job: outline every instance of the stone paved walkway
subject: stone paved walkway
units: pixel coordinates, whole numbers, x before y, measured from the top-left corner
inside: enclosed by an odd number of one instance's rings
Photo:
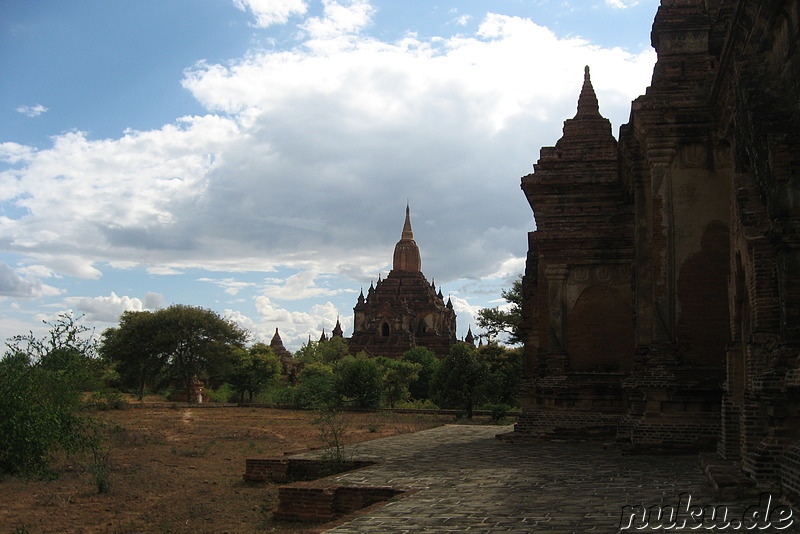
[[[618,532],[624,505],[672,505],[678,510],[681,493],[690,493],[693,505],[725,505],[730,513],[728,527],[719,519],[715,529],[700,528],[694,532],[796,532],[800,526],[800,515],[777,525],[789,527],[748,530],[737,524],[747,507],[760,504],[758,495],[746,501],[726,501],[716,498],[699,468],[697,455],[623,455],[618,449],[598,443],[504,443],[494,438],[496,434],[511,431],[511,427],[452,425],[426,431],[363,443],[355,447],[353,458],[378,460],[380,465],[337,476],[342,485],[376,485],[416,491],[327,531],[331,534],[375,533],[386,534],[415,533],[519,533],[540,532],[553,533]],[[686,529],[661,530],[655,517],[647,524],[638,521],[639,532],[661,532],[690,531],[691,519],[685,512],[676,519],[689,518]]]

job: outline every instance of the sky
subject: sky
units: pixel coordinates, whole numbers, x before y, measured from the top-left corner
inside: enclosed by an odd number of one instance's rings
[[[41,329],[59,313],[69,311],[98,333],[117,324],[120,313],[186,304],[209,308],[252,332],[252,341],[269,341],[277,327],[289,351],[331,329],[339,317],[347,337],[352,333],[353,308],[360,290],[390,271],[394,244],[400,239],[407,202],[424,274],[455,304],[459,338],[473,330],[478,309],[504,304],[501,294],[524,269],[528,232],[536,229],[533,213],[520,189],[520,177],[530,173],[542,146],[553,146],[560,137],[564,119],[574,117],[585,65],[589,65],[602,114],[611,120],[614,133],[628,120],[630,104],[650,83],[655,56],[648,38],[659,0],[73,0],[0,0],[0,307],[0,340]]]

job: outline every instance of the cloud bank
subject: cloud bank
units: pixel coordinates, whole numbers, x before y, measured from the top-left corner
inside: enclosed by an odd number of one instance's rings
[[[246,56],[224,64],[200,62],[187,70],[182,84],[207,111],[149,131],[129,130],[116,139],[93,139],[87,132],[71,131],[54,136],[52,146],[39,148],[12,143],[0,143],[0,161],[7,163],[0,175],[0,203],[13,207],[16,216],[0,216],[0,247],[19,257],[22,268],[52,275],[97,279],[108,265],[123,263],[166,275],[193,268],[224,272],[292,270],[294,277],[268,282],[254,302],[259,314],[253,324],[279,323],[290,337],[336,320],[334,307],[322,304],[305,312],[287,311],[285,300],[336,295],[338,290],[315,284],[327,274],[350,278],[354,289],[390,266],[392,245],[399,239],[406,200],[410,202],[415,236],[421,248],[424,273],[440,282],[507,276],[508,265],[521,266],[533,220],[519,186],[520,176],[529,173],[540,147],[555,144],[563,120],[574,115],[585,64],[590,65],[602,112],[617,126],[627,119],[630,103],[648,84],[655,54],[603,48],[578,38],[562,39],[532,20],[489,13],[474,33],[422,39],[412,35],[388,43],[367,33],[375,10],[367,0],[324,1],[322,14],[310,16],[303,0],[233,0],[238,8],[251,13],[256,27],[297,22],[297,43],[290,49],[250,50]],[[111,295],[71,303],[94,317],[108,319],[122,310],[145,306],[141,300]],[[40,286],[0,263],[0,295],[36,295]],[[201,280],[222,286],[231,296],[250,286],[227,275]],[[457,300],[458,309],[474,313],[464,293]],[[47,109],[36,105],[21,113],[41,113]],[[634,3],[606,0],[619,9]]]

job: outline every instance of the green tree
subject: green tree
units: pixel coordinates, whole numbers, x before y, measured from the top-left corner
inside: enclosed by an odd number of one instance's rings
[[[188,399],[192,400],[192,377],[223,377],[231,372],[234,348],[242,346],[249,334],[211,310],[199,307],[184,305],[174,305],[154,312],[128,312],[132,314],[147,314],[140,324],[138,319],[121,323],[119,328],[107,337],[103,352],[111,360],[122,363],[120,370],[136,369],[136,359],[145,358],[148,363],[147,370],[138,376],[152,375],[152,370],[158,367],[158,362],[162,362],[164,370],[183,383]],[[125,342],[113,343],[115,335]],[[129,324],[137,324],[139,328],[129,329]]]
[[[352,402],[354,406],[362,408],[370,408],[377,407],[380,403],[383,391],[383,373],[380,365],[375,359],[367,357],[363,352],[355,356],[346,356],[337,363],[334,369],[334,391],[346,401]]]
[[[333,337],[327,341],[317,344],[321,354],[321,361],[331,364],[339,361],[349,354],[349,348],[346,340],[341,337]]]
[[[517,398],[521,381],[522,369],[522,359],[521,348],[511,349],[495,344],[489,344],[477,349],[478,355],[486,363],[486,378],[483,385],[486,402],[514,406],[518,404]]]
[[[233,351],[234,357],[233,371],[228,380],[240,397],[240,402],[244,403],[244,396],[246,392],[251,402],[254,396],[264,390],[271,380],[280,374],[280,361],[269,346],[262,343],[257,343],[248,350],[238,348]]]
[[[121,380],[125,386],[135,388],[139,401],[143,399],[145,389],[148,384],[152,384],[165,372],[169,357],[162,347],[157,346],[156,342],[158,337],[153,334],[158,330],[158,317],[154,312],[146,311],[125,311],[120,318],[119,327],[106,329],[103,333],[103,340],[100,346],[101,355],[107,360],[114,363]]]
[[[486,376],[487,367],[484,361],[479,357],[475,348],[465,343],[457,343],[452,346],[449,354],[441,363],[432,380],[432,392],[434,400],[438,405],[444,408],[452,408],[464,410],[467,418],[472,418],[474,406],[481,402],[483,393],[481,386]]]
[[[90,421],[74,414],[81,404],[81,373],[74,373],[76,363],[94,357],[94,343],[87,328],[77,323],[70,314],[61,314],[50,326],[47,336],[40,339],[32,333],[12,338],[7,344],[7,351],[0,361],[0,472],[31,477],[56,478],[51,465],[55,454],[61,451],[75,452],[88,445],[85,431]]]
[[[298,363],[308,364],[322,361],[322,356],[321,352],[318,348],[319,343],[310,340],[294,353],[293,357]]]
[[[349,354],[349,348],[346,340],[341,337],[333,337],[328,340],[316,342],[310,341],[301,347],[294,355],[296,361],[303,363],[321,362],[331,364],[337,362]]]
[[[407,401],[410,395],[409,387],[412,382],[418,378],[422,365],[406,361],[383,358],[378,358],[379,363],[383,369],[383,386],[384,398],[389,407],[393,408],[396,404]]]
[[[306,363],[298,376],[299,384],[294,388],[293,403],[296,407],[305,408],[323,409],[339,405],[341,399],[336,394],[334,386],[334,372],[332,366],[319,362]]]
[[[418,400],[425,400],[429,398],[430,392],[430,383],[434,374],[440,363],[434,352],[424,347],[415,347],[401,354],[400,360],[406,362],[420,365],[417,377],[410,382],[408,387],[411,398]]]
[[[522,318],[522,305],[523,297],[522,274],[513,283],[510,289],[502,291],[502,297],[507,301],[508,305],[503,307],[483,308],[478,312],[477,325],[484,330],[490,342],[496,339],[500,335],[504,333],[507,337],[507,343],[514,345],[524,343],[524,335],[521,330]]]

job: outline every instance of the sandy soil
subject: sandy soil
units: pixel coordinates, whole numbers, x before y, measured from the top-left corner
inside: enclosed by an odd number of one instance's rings
[[[161,533],[294,533],[306,531],[307,525],[272,521],[272,511],[276,505],[277,486],[270,484],[252,485],[241,480],[246,458],[268,458],[323,446],[311,412],[259,408],[175,406],[142,404],[123,411],[97,412],[94,416],[105,422],[112,448],[109,456],[111,489],[108,494],[99,494],[86,459],[67,459],[59,466],[60,476],[56,481],[27,481],[11,478],[0,481],[0,533],[112,533],[116,534]],[[429,428],[452,421],[450,416],[373,413],[348,413],[346,441],[351,443]]]

